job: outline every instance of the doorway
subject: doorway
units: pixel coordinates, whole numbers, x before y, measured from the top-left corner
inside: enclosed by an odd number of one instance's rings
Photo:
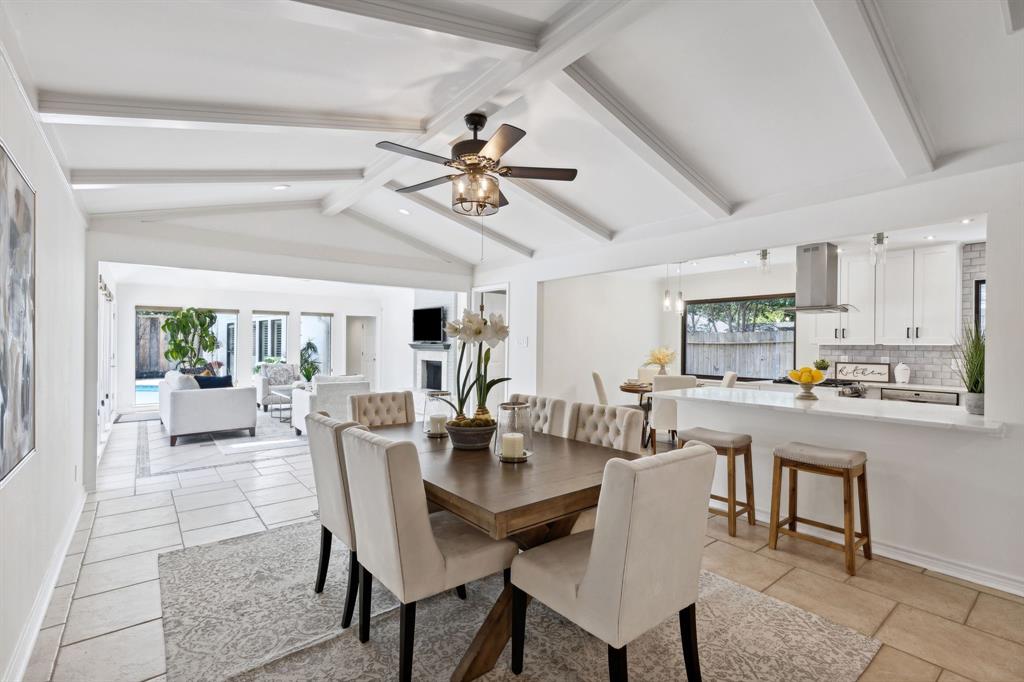
[[[474,312],[478,310],[483,303],[485,315],[500,314],[504,317],[505,323],[509,325],[508,284],[497,284],[474,288],[472,298]],[[491,378],[508,377],[508,340],[504,340],[491,350],[491,358],[487,375]],[[487,406],[492,415],[496,415],[498,405],[507,399],[508,391],[508,382],[504,382],[494,387],[488,397]]]
[[[346,374],[361,374],[370,382],[371,390],[376,390],[376,363],[377,359],[376,340],[376,329],[377,321],[375,317],[367,316],[346,316]]]

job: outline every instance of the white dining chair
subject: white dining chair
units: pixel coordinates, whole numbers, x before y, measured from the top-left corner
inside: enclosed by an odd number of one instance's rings
[[[573,403],[570,408],[566,434],[570,439],[594,444],[634,454],[642,455],[645,451],[642,444],[643,414],[638,410],[627,407]],[[573,534],[593,529],[596,516],[596,508],[589,508],[580,513],[572,529]]]
[[[565,428],[567,405],[565,400],[525,394],[516,393],[511,395],[510,401],[525,403],[530,407],[532,426],[534,432],[557,436],[564,436]]]
[[[412,391],[394,392],[364,393],[349,396],[351,419],[369,427],[391,425],[408,424],[416,421],[416,417]]]
[[[653,397],[650,420],[651,439],[650,437],[652,453],[656,453],[657,441],[656,437],[659,430],[670,433],[673,449],[676,441],[678,402],[667,399]],[[680,389],[693,388],[697,387],[697,377],[690,375],[659,375],[654,378],[653,387],[654,392]]]
[[[321,527],[320,553],[315,588],[315,593],[322,593],[326,580],[333,537],[337,536],[349,550],[349,574],[342,623],[343,628],[350,627],[358,589],[359,568],[355,530],[352,521],[352,513],[342,439],[342,433],[351,428],[364,429],[358,423],[330,418],[326,412],[309,413],[304,419],[312,462]]]
[[[510,540],[495,540],[447,512],[429,514],[418,453],[414,444],[408,441],[396,442],[361,429],[350,429],[342,435],[351,492],[354,526],[359,539],[360,590],[359,640],[365,643],[369,638],[372,582],[375,576],[400,602],[400,641],[399,680],[411,681],[416,605],[418,601],[508,568],[518,546]]]
[[[736,372],[728,371],[725,372],[721,381],[721,387],[726,388],[731,388],[735,386],[737,380],[737,376]]]
[[[689,682],[701,681],[695,607],[707,521],[707,508],[717,453],[709,446],[695,442],[681,449],[631,461],[612,459],[605,465],[595,530],[558,539],[521,553],[512,561],[513,615],[511,670],[518,675],[523,669],[528,596],[535,598],[607,644],[610,680],[628,680],[627,644],[678,612],[686,674]]]
[[[608,397],[602,377],[597,371],[593,371],[592,374],[594,384],[597,397],[597,404],[602,405],[608,405]]]

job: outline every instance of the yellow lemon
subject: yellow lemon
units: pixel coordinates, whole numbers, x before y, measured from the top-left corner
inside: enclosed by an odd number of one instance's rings
[[[800,372],[796,370],[792,370],[788,372],[788,376],[794,381],[800,382]]]
[[[819,382],[824,379],[824,375],[822,371],[815,369],[812,372],[812,378],[814,382]]]
[[[800,381],[803,383],[810,383],[812,380],[812,375],[810,371],[802,371],[801,374]]]

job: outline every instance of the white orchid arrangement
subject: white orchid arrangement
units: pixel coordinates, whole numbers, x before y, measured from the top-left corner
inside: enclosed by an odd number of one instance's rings
[[[456,403],[447,401],[456,412],[455,422],[473,421],[475,426],[486,426],[494,424],[486,407],[487,397],[494,386],[509,380],[508,377],[493,379],[488,379],[488,368],[491,357],[491,350],[508,337],[509,328],[501,314],[492,314],[485,318],[481,307],[480,314],[466,309],[461,318],[447,323],[444,328],[448,336],[461,342],[456,377]],[[468,420],[464,412],[470,396],[475,389],[477,409],[473,420]],[[463,373],[463,368],[467,347],[476,344],[475,376],[472,358]]]

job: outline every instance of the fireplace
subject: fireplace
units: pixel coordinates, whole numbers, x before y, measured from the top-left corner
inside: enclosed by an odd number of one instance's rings
[[[429,360],[422,360],[421,385],[419,388],[430,390],[441,390],[443,386],[443,364],[441,361]]]

